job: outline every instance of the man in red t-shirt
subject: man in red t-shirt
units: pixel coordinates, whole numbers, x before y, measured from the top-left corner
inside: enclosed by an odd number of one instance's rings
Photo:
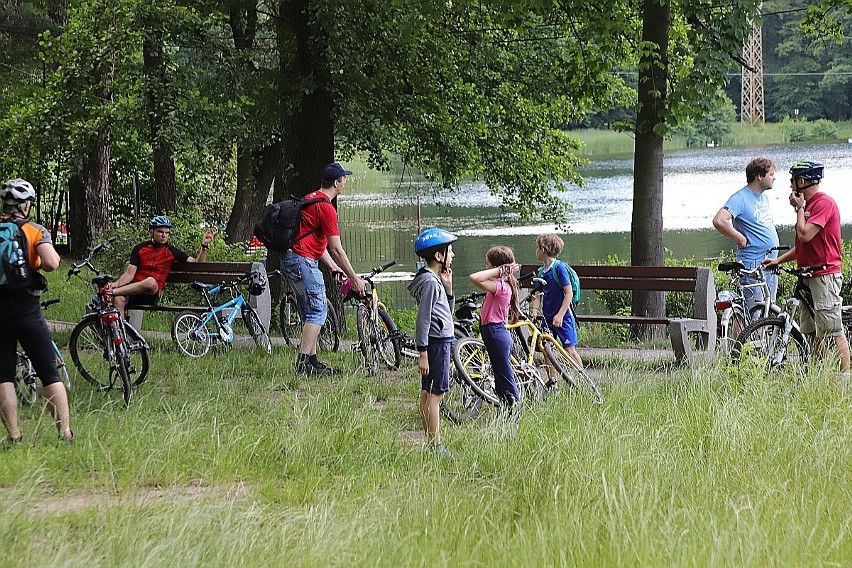
[[[137,245],[132,249],[129,262],[125,271],[113,284],[112,291],[115,306],[123,316],[126,307],[137,305],[156,305],[161,295],[167,278],[175,261],[184,262],[206,261],[207,250],[214,237],[214,232],[210,229],[205,234],[197,257],[192,257],[168,242],[172,223],[167,217],[159,215],[152,218],[149,224],[151,240]]]
[[[319,268],[319,262],[326,264],[333,273],[345,273],[349,278],[356,293],[363,294],[365,283],[355,272],[341,243],[337,212],[330,201],[344,191],[347,178],[352,172],[344,169],[337,162],[324,167],[321,182],[321,188],[304,196],[305,199],[324,198],[324,200],[307,206],[302,210],[300,227],[292,248],[283,255],[281,262],[282,272],[289,280],[297,296],[300,315],[303,323],[296,372],[307,375],[328,375],[336,372],[318,360],[316,353],[319,334],[327,315],[325,286],[323,276]]]
[[[842,244],[840,228],[840,215],[836,202],[828,195],[820,191],[820,182],[823,177],[823,165],[815,162],[804,161],[794,164],[790,171],[792,192],[789,197],[789,202],[796,212],[795,237],[795,247],[776,259],[764,261],[764,266],[769,267],[795,259],[799,268],[827,265],[825,269],[814,271],[812,276],[803,279],[804,285],[810,290],[813,297],[815,312],[812,316],[807,308],[800,310],[800,329],[813,342],[814,337],[818,337],[817,349],[823,349],[825,338],[832,338],[840,358],[840,381],[843,388],[849,387],[850,352],[842,320],[842,299],[840,293],[842,284],[841,263]]]

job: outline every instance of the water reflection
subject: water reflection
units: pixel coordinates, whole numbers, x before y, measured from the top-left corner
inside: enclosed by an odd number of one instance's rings
[[[352,179],[340,201],[344,247],[348,237],[381,243],[373,250],[354,255],[355,269],[365,271],[391,257],[399,262],[398,270],[411,271],[414,263],[411,243],[417,232],[418,209],[423,226],[443,226],[462,236],[457,249],[457,285],[467,290],[465,275],[484,266],[484,253],[493,243],[513,246],[521,262],[534,262],[534,236],[547,232],[560,232],[566,241],[565,260],[574,263],[604,262],[612,254],[629,261],[633,187],[632,156],[622,158],[595,161],[582,171],[588,182],[586,188],[568,187],[559,197],[573,205],[568,231],[557,231],[553,223],[521,223],[516,215],[501,208],[499,199],[482,184],[469,183],[452,193],[436,193],[428,181],[405,172],[360,172]],[[711,259],[733,250],[733,245],[711,228],[711,219],[730,195],[745,184],[745,166],[754,157],[765,156],[775,160],[780,170],[775,187],[766,194],[783,243],[791,243],[795,217],[788,203],[789,183],[786,172],[794,162],[805,159],[823,162],[827,168],[822,190],[836,199],[840,207],[844,238],[852,238],[852,192],[848,192],[848,180],[852,178],[852,144],[827,144],[807,147],[773,146],[753,149],[721,148],[679,151],[668,154],[664,164],[664,245],[674,258]],[[371,219],[367,211],[394,210],[394,216]],[[355,223],[346,223],[357,212]]]

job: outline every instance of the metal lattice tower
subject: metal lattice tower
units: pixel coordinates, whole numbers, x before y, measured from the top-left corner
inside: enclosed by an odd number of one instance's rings
[[[741,113],[741,122],[753,125],[759,121],[761,124],[765,123],[764,90],[762,46],[762,28],[752,21],[752,33],[746,42],[744,57],[751,69],[742,66]]]

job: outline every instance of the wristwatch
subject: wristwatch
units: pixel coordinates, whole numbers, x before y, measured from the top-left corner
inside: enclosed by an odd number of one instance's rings
[[[803,206],[799,205],[794,207],[794,211],[797,212],[803,208]]]
[[[207,244],[203,244],[202,243],[201,248],[207,250],[205,249],[209,249],[209,245]]]

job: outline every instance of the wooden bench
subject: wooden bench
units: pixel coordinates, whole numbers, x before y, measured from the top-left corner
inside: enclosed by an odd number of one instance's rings
[[[267,276],[265,266],[259,262],[175,262],[165,283],[185,285],[188,289],[191,282],[197,281],[209,284],[216,284],[233,281],[253,269],[259,270],[262,275]],[[203,305],[189,306],[179,306],[163,304],[155,305],[140,305],[126,308],[127,316],[131,324],[140,330],[144,311],[178,312],[185,311],[204,311],[208,307]],[[271,318],[271,297],[268,285],[260,296],[248,296],[250,304],[256,309],[265,329],[269,330]],[[221,297],[221,303],[228,299]]]
[[[717,323],[714,305],[716,294],[713,272],[708,268],[688,267],[571,265],[579,276],[582,294],[591,290],[659,291],[688,292],[693,294],[693,308],[691,317],[650,317],[601,314],[577,314],[577,321],[622,324],[650,324],[667,325],[676,360],[680,363],[694,355],[689,335],[698,334],[696,345],[702,350],[708,359],[712,358],[715,347]],[[525,275],[537,269],[540,265],[522,265],[520,274]],[[523,279],[520,285],[525,288],[532,287],[531,279]]]

